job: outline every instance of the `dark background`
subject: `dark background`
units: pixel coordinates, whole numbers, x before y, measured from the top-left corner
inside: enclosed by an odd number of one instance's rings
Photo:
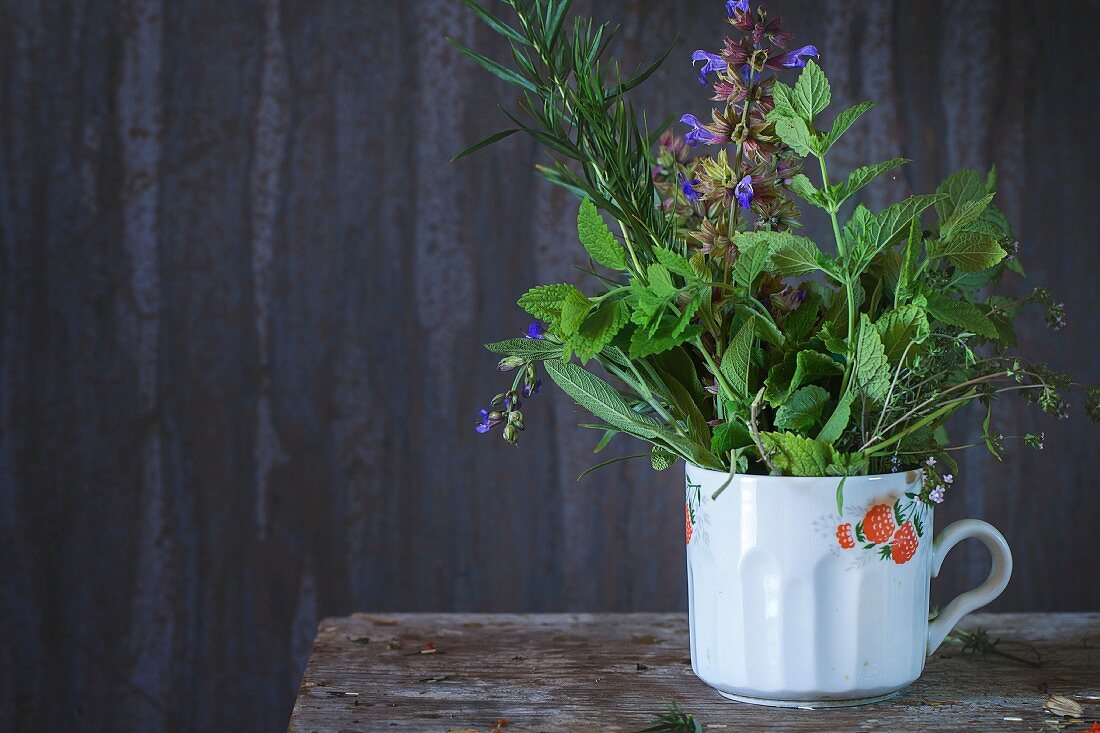
[[[573,428],[580,415],[552,389],[528,402],[528,429],[519,448],[473,433],[474,412],[504,383],[480,343],[518,334],[528,321],[513,303],[532,284],[576,279],[575,201],[532,175],[541,151],[519,136],[454,166],[450,155],[504,125],[494,105],[515,95],[442,42],[445,33],[501,57],[504,47],[453,0],[381,1],[2,0],[0,24],[0,730],[283,730],[318,619],[357,610],[664,610],[684,608],[682,479],[628,463],[575,482],[591,461],[592,434]],[[954,167],[998,165],[1001,205],[1016,222],[1033,283],[1052,287],[1067,304],[1069,326],[1055,335],[1033,316],[1022,327],[1022,349],[1091,382],[1099,382],[1097,146],[1100,112],[1096,2],[782,0],[771,4],[805,42],[820,47],[837,102],[882,101],[836,153],[838,170],[903,154],[917,161],[866,197],[873,207],[933,187]],[[999,413],[1005,433],[1047,430],[1047,451],[1017,450],[1001,465],[979,451],[969,453],[937,524],[963,516],[985,517],[1003,530],[1016,553],[1016,576],[995,610],[1100,610],[1096,431],[1081,417],[1056,425],[1010,400]],[[702,117],[709,105],[688,59],[694,47],[717,48],[724,33],[722,1],[577,0],[576,10],[623,22],[618,52],[631,67],[683,34],[672,60],[637,96],[655,119],[691,111]],[[935,592],[941,600],[980,580],[989,561],[968,545],[954,552]],[[809,213],[808,231],[824,236],[823,222]],[[961,437],[974,433],[973,417],[957,427]]]

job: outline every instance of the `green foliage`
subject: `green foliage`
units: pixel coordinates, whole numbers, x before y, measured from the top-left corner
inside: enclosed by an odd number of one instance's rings
[[[764,432],[760,437],[773,465],[787,475],[806,477],[827,476],[829,467],[837,462],[838,452],[830,443],[801,436],[788,432]]]
[[[843,135],[860,117],[875,105],[870,102],[866,102],[854,106],[843,111],[838,114],[830,131],[825,137],[820,149],[820,155],[824,156]]]
[[[822,415],[831,397],[828,391],[817,385],[810,385],[799,389],[777,410],[775,418],[775,426],[781,430],[792,430],[803,431],[808,430],[823,421]]]
[[[629,309],[623,301],[604,300],[584,320],[567,343],[584,363],[594,357],[612,340],[627,323],[629,319]]]
[[[791,100],[794,109],[806,122],[812,122],[829,104],[831,100],[831,88],[828,80],[819,66],[812,60],[807,63],[794,88]]]
[[[591,258],[597,263],[614,270],[627,270],[625,251],[618,243],[590,198],[585,198],[580,205],[577,222],[579,239]]]
[[[749,392],[749,385],[753,345],[755,337],[755,319],[749,319],[741,326],[729,347],[723,355],[720,368],[722,374],[736,396],[747,396]]]
[[[481,433],[501,424],[505,439],[513,443],[528,424],[517,403],[530,403],[540,370],[597,420],[600,450],[620,432],[649,442],[652,468],[664,471],[680,458],[713,469],[806,476],[842,476],[920,467],[929,455],[952,467],[944,423],[969,400],[991,405],[999,393],[1017,392],[1052,415],[1063,415],[1073,380],[1044,366],[1013,357],[1014,321],[1026,305],[1039,304],[1054,327],[1064,322],[1064,307],[1043,289],[1015,298],[1007,289],[1023,271],[1011,223],[996,201],[996,176],[966,169],[951,174],[932,194],[918,194],[877,211],[846,204],[908,161],[901,157],[854,169],[846,178],[830,181],[828,154],[873,104],[865,102],[837,113],[828,130],[818,129],[831,101],[830,82],[812,59],[791,84],[752,74],[749,93],[722,102],[707,131],[735,140],[700,158],[635,109],[625,94],[651,76],[669,52],[628,76],[606,55],[616,27],[582,18],[567,20],[571,0],[506,0],[492,13],[475,0],[462,1],[477,18],[502,38],[511,58],[507,65],[456,43],[463,54],[522,93],[518,109],[505,112],[512,124],[464,150],[456,160],[519,132],[534,138],[551,156],[539,169],[550,181],[578,196],[577,235],[587,255],[583,289],[570,284],[538,285],[519,298],[520,307],[545,324],[518,338],[487,345],[514,381],[482,414]],[[793,233],[811,213],[829,225],[832,242],[819,242]],[[981,440],[998,457],[1003,443],[986,416]],[[1090,414],[1100,419],[1100,389],[1086,399]],[[716,72],[723,83],[732,83],[737,70]]]
[[[587,297],[573,285],[565,284],[535,286],[519,299],[518,305],[533,316],[551,325],[558,325],[562,318],[563,305],[568,301],[577,303],[582,299],[587,303]]]
[[[858,392],[867,398],[879,402],[884,401],[890,386],[891,372],[883,341],[878,331],[864,312],[861,317],[856,355],[853,374],[853,382]]]

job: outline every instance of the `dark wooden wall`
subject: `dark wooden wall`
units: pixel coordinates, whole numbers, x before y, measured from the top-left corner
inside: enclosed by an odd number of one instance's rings
[[[472,431],[474,413],[502,382],[480,343],[516,334],[527,324],[513,300],[530,285],[576,278],[575,203],[531,174],[540,152],[519,136],[457,166],[448,157],[502,124],[493,104],[515,96],[442,43],[444,33],[499,53],[503,48],[453,0],[233,0],[2,0],[0,21],[0,730],[282,730],[318,618],[358,610],[663,610],[684,608],[681,479],[630,463],[575,482],[590,461],[591,435],[574,429],[578,416],[568,401],[548,390],[529,402],[528,429],[518,450]],[[1028,269],[1066,301],[1070,325],[1056,336],[1033,317],[1024,328],[1023,347],[1088,380],[1099,382],[1097,132],[1100,127],[1096,2],[780,0],[773,4],[806,41],[821,47],[838,102],[883,101],[837,156],[847,166],[904,154],[918,161],[868,197],[873,205],[933,186],[955,166],[999,166],[1002,205],[1017,222]],[[1001,414],[1010,434],[1035,424],[1049,434],[1045,453],[1015,452],[1003,465],[972,452],[938,522],[967,515],[988,518],[1006,532],[1017,557],[1016,576],[996,609],[1100,609],[1096,431],[1081,417],[1055,426],[1010,402]],[[632,63],[654,54],[680,29],[681,47],[640,96],[655,118],[708,108],[687,56],[696,47],[716,47],[724,30],[722,1],[576,0],[577,10],[623,21],[621,55]],[[976,582],[986,570],[982,551],[957,549],[937,587],[940,599]]]

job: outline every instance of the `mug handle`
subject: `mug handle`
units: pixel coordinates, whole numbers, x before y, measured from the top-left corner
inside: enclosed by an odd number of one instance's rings
[[[955,521],[943,530],[933,543],[932,577],[937,577],[945,557],[954,546],[965,539],[978,538],[988,549],[992,557],[992,565],[989,575],[981,585],[956,597],[929,623],[927,641],[927,655],[934,653],[957,623],[966,615],[992,602],[1003,592],[1009,581],[1012,569],[1012,555],[1006,540],[996,528],[984,521],[972,519]]]

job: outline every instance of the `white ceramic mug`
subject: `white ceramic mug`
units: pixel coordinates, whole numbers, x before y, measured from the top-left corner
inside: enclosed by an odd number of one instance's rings
[[[687,465],[686,522],[691,659],[695,675],[730,699],[767,705],[821,707],[869,703],[891,696],[920,677],[925,661],[963,616],[991,602],[1005,589],[1011,573],[1012,559],[1006,540],[993,526],[978,520],[961,520],[947,527],[933,543],[933,507],[918,498],[922,476],[917,472],[846,478],[843,488],[843,512],[837,513],[838,478],[735,476],[716,498],[713,494],[729,480],[728,474]],[[929,622],[929,585],[952,546],[970,537],[983,541],[993,557],[989,577],[977,588],[955,598]]]

